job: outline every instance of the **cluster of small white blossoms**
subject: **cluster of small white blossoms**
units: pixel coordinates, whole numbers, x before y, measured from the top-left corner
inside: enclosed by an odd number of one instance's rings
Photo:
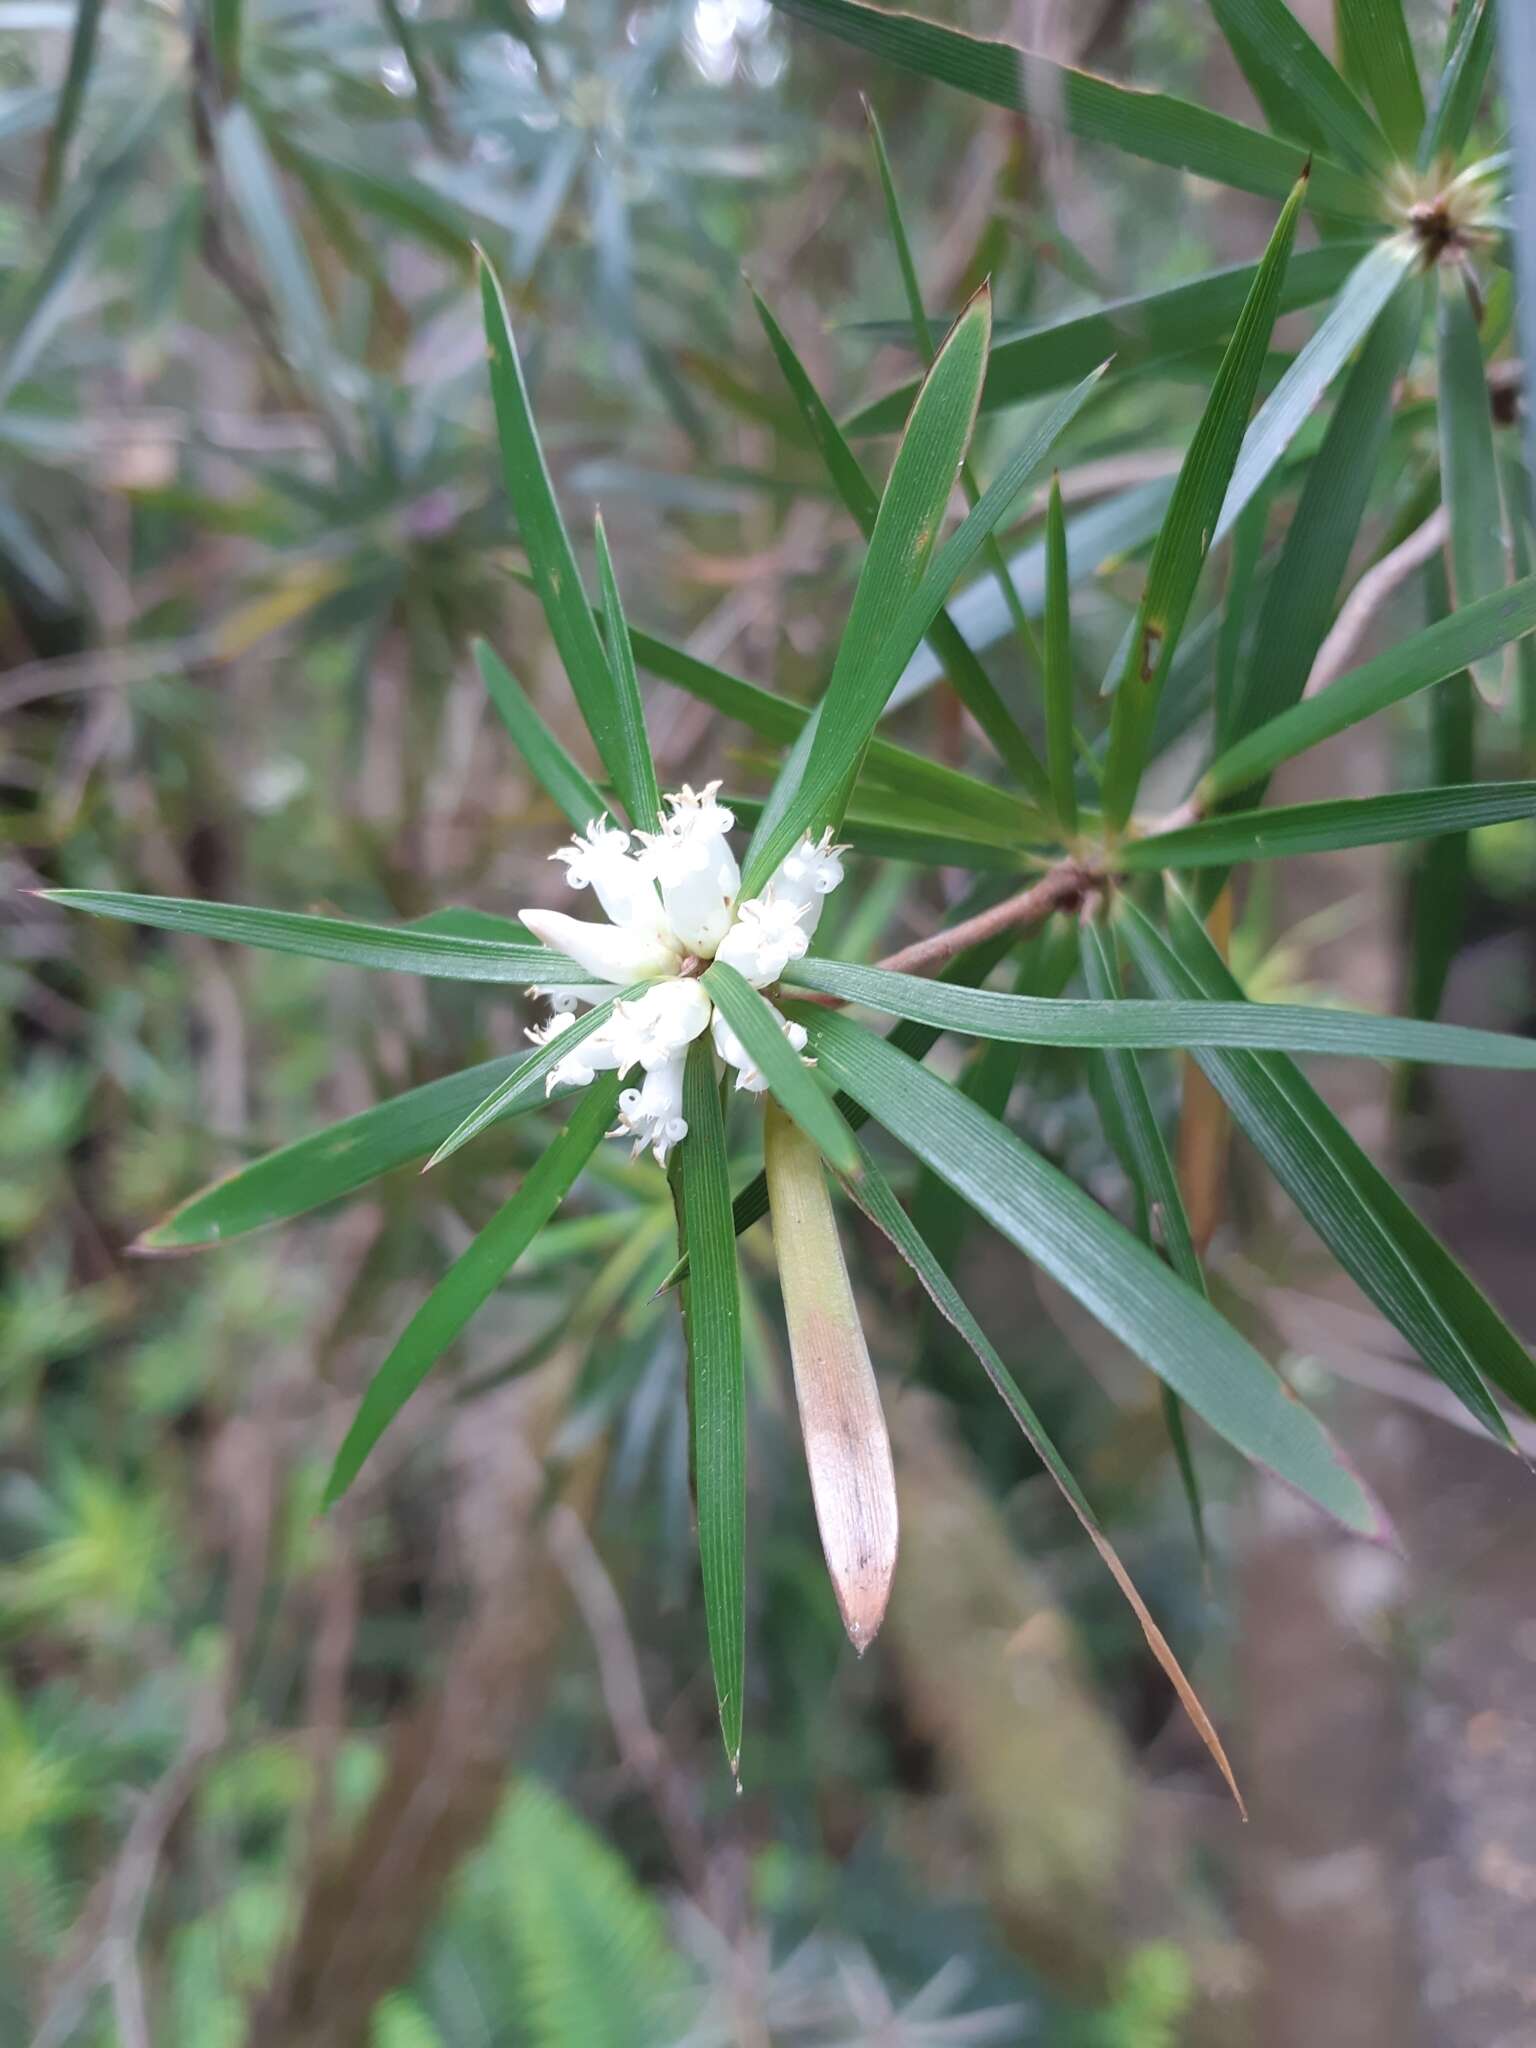
[[[570,887],[592,889],[608,922],[587,922],[559,912],[523,909],[524,926],[595,976],[587,986],[534,989],[551,1003],[552,1017],[526,1034],[540,1046],[572,1027],[576,1005],[605,1003],[636,983],[649,983],[643,995],[618,1003],[610,1017],[561,1058],[548,1073],[546,1089],[587,1085],[599,1071],[644,1072],[642,1081],[620,1093],[615,1136],[632,1136],[636,1155],[648,1146],[660,1165],[688,1130],[681,1109],[686,1048],[709,1027],[718,1056],[736,1071],[736,1088],[760,1093],[766,1080],[697,977],[710,960],[726,961],[759,991],[777,981],[790,962],[806,953],[825,898],[843,879],[842,855],[829,830],[815,843],[807,836],[785,857],[759,896],[739,902],[740,870],[727,839],[735,814],[717,801],[718,781],[697,792],[687,787],[665,799],[670,811],[660,832],[630,834],[601,818],[550,858],[563,862]],[[780,1016],[781,1029],[798,1054],[807,1042],[804,1028]]]

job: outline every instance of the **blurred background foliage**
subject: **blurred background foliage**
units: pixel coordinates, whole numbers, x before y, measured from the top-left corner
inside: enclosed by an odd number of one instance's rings
[[[822,675],[859,551],[769,359],[740,274],[747,270],[827,389],[851,403],[910,371],[884,332],[902,303],[856,89],[876,95],[934,310],[991,275],[1001,323],[1030,323],[1257,255],[1272,210],[864,64],[750,0],[8,1],[0,6],[0,627],[6,948],[0,1095],[0,2030],[61,2048],[479,2048],[479,2044],[1083,2042],[1106,2048],[1230,2038],[1256,1966],[1235,1928],[1242,1855],[1208,1768],[1057,1498],[869,1233],[856,1237],[867,1326],[898,1409],[904,1555],[886,1638],[862,1665],[848,1655],[814,1542],[772,1286],[746,1304],[752,1394],[752,1740],[740,1799],[722,1768],[696,1592],[676,1321],[647,1307],[674,1254],[662,1180],[609,1157],[392,1434],[353,1500],[320,1521],[317,1494],[361,1385],[422,1292],[549,1135],[535,1119],[423,1184],[409,1171],[320,1221],[193,1260],[130,1261],[123,1250],[193,1185],[310,1127],[517,1043],[518,1012],[468,987],[367,978],[46,913],[19,889],[106,885],[407,919],[445,904],[515,907],[562,827],[495,730],[467,646],[485,634],[568,739],[572,709],[517,566],[494,450],[471,243],[508,279],[544,434],[574,528],[603,501],[637,627],[800,698]],[[1212,1705],[1238,1715],[1242,1611],[1224,1543],[1202,1575],[1154,1403],[1018,1259],[949,1243]],[[1518,825],[1461,841],[1461,869],[1416,878],[1457,907],[1443,959],[1396,946],[1415,876],[1373,872],[1320,905],[1251,889],[1233,944],[1252,993],[1437,1005],[1460,943],[1530,929],[1536,840]],[[1078,658],[1099,674],[1114,654],[1211,362],[1203,353],[1109,390],[1070,448]],[[1249,110],[1203,8],[1166,0],[1055,8],[998,3],[947,11],[1123,76]],[[1251,1326],[1312,1284],[1311,1254],[1236,1178],[1216,1287]],[[1113,1207],[1129,1198],[1069,1059],[1043,1050],[1019,1058],[1030,1137]],[[923,931],[966,885],[865,863],[827,915],[845,952]],[[682,694],[655,687],[649,705],[663,781],[761,771],[760,742]],[[1367,550],[1421,519],[1433,422],[1410,416],[1384,457]],[[971,743],[953,703],[915,689],[892,735],[958,763]],[[1536,701],[1527,685],[1481,727],[1486,765],[1528,760]],[[1529,1017],[1528,954],[1501,953],[1478,1022]],[[1409,714],[1388,743],[1411,768],[1464,741]],[[1248,1528],[1238,1479],[1211,1458],[1212,1526]],[[1453,1130],[1425,1099],[1398,1129],[1434,1161]],[[1385,991],[1337,965],[1365,930],[1388,951]],[[1039,566],[1039,504],[1014,535]]]

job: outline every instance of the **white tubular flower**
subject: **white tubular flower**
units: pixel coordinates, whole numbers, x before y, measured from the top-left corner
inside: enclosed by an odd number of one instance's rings
[[[715,958],[733,966],[754,987],[761,988],[779,979],[790,960],[802,957],[810,944],[797,905],[767,895],[739,904],[735,922],[717,948]]]
[[[661,890],[667,925],[688,951],[707,956],[713,953],[730,928],[740,877],[739,868],[726,836],[735,824],[734,814],[715,800],[720,784],[716,780],[697,793],[687,786],[666,800],[673,810],[661,833],[644,835],[647,858]]]
[[[737,1074],[735,1086],[738,1091],[762,1093],[767,1085],[765,1077],[752,1060],[738,1035],[726,1021],[722,1013],[716,1009],[713,1017],[712,1034],[715,1049],[724,1062],[735,1069]],[[807,1042],[807,1032],[803,1026],[781,1016],[775,1011],[781,1030],[795,1052],[802,1053]]]
[[[666,798],[669,813],[660,831],[628,833],[601,817],[556,854],[573,889],[592,888],[609,922],[582,921],[559,912],[528,909],[520,914],[528,930],[593,976],[591,983],[533,988],[550,1004],[551,1016],[526,1034],[536,1046],[551,1047],[573,1028],[577,1006],[609,1002],[636,984],[646,984],[631,998],[617,1001],[602,1023],[559,1053],[547,1076],[547,1092],[588,1085],[600,1071],[639,1079],[620,1094],[618,1135],[628,1135],[662,1165],[688,1129],[681,1108],[687,1048],[710,1028],[716,1053],[734,1072],[737,1089],[756,1094],[766,1089],[765,1077],[713,1003],[694,967],[712,958],[727,962],[758,990],[779,981],[790,962],[805,955],[825,897],[843,880],[842,851],[827,829],[817,841],[806,835],[780,864],[760,897],[739,903],[740,869],[726,837],[736,824],[733,812],[718,801],[719,781],[696,792],[687,786]],[[807,1031],[774,1012],[795,1053],[805,1051]]]
[[[818,841],[813,842],[808,835],[786,856],[774,873],[764,893],[776,902],[793,905],[800,913],[801,927],[808,940],[816,931],[825,897],[844,880],[844,870],[840,856],[847,848],[833,843],[832,830],[828,826]]]
[[[649,933],[664,934],[667,929],[648,858],[642,853],[630,851],[630,835],[601,818],[589,821],[584,834],[576,835],[569,846],[557,850],[550,858],[565,865],[568,884],[578,890],[591,887],[609,922]]]
[[[685,1055],[681,1053],[647,1071],[642,1087],[623,1090],[618,1101],[619,1124],[613,1135],[633,1136],[635,1157],[649,1146],[658,1165],[665,1166],[670,1149],[686,1136],[688,1127],[682,1115]]]
[[[634,1061],[651,1071],[685,1052],[688,1045],[709,1026],[713,1003],[698,980],[680,977],[656,982],[643,996],[619,1005],[616,1015],[622,1019],[626,1045],[635,1047]]]
[[[551,1068],[546,1077],[546,1096],[553,1094],[557,1088],[582,1087],[590,1084],[598,1072],[620,1070],[624,1048],[615,1034],[611,1018],[608,1023],[591,1032],[578,1044],[574,1046]],[[563,1028],[568,1029],[572,1020],[567,1017],[551,1019],[547,1028],[553,1035]]]
[[[639,927],[581,921],[564,913],[527,908],[519,912],[522,923],[544,943],[567,955],[600,981],[621,987],[674,974],[681,960],[680,948],[661,931],[648,932]]]

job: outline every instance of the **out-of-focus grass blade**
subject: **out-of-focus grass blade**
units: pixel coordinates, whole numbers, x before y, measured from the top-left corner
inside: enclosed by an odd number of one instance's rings
[[[766,1080],[771,1095],[840,1173],[849,1174],[858,1171],[857,1148],[851,1132],[838,1113],[827,1090],[785,1038],[773,1007],[727,963],[717,961],[706,970],[702,981]]]
[[[1220,756],[1201,780],[1200,797],[1206,804],[1243,790],[1270,774],[1280,763],[1370,715],[1439,682],[1536,628],[1536,577],[1529,577],[1452,614],[1448,619],[1413,636],[1257,729]]]
[[[1346,69],[1365,84],[1395,155],[1404,163],[1413,160],[1423,132],[1426,112],[1422,87],[1401,0],[1337,0],[1336,17]]]
[[[774,355],[839,496],[867,539],[872,534],[879,507],[878,495],[789,341],[765,303],[754,290],[754,304]],[[1046,784],[1041,764],[983,668],[943,610],[931,626],[927,639],[957,692],[1002,759],[1034,795],[1043,795]]]
[[[59,92],[56,112],[46,145],[39,187],[39,205],[44,213],[50,212],[57,198],[71,142],[76,128],[92,69],[104,0],[76,0],[75,21],[64,80]]]
[[[562,810],[577,831],[609,814],[605,800],[556,738],[495,652],[481,639],[473,643],[474,658],[491,701],[538,782]]]
[[[1426,1364],[1502,1442],[1509,1442],[1508,1431],[1485,1382],[1490,1379],[1526,1412],[1536,1412],[1536,1369],[1517,1338],[1448,1251],[1411,1210],[1295,1067],[1282,1055],[1200,1049],[1193,1055],[1282,1186],[1354,1280],[1417,1350]],[[1118,906],[1121,928],[1139,969],[1155,989],[1171,995],[1232,1001],[1242,992],[1193,912],[1176,891],[1171,892],[1168,941],[1126,900]]]
[[[990,334],[991,292],[984,286],[956,323],[925,380],[893,462],[826,693],[816,736],[797,790],[772,833],[758,835],[745,859],[744,894],[753,895],[806,828],[820,815],[858,761],[901,664],[887,675],[876,660],[892,618],[919,586],[933,553],[973,427]]]
[[[615,693],[618,736],[626,772],[615,776],[619,792],[634,824],[645,830],[660,830],[663,814],[659,787],[645,726],[632,644],[600,512],[594,522],[594,539],[608,659]]]
[[[216,145],[221,172],[274,302],[287,344],[307,380],[324,382],[335,352],[330,320],[303,242],[289,216],[279,177],[260,127],[248,107],[238,103],[224,111],[218,123]]]
[[[771,837],[750,851],[744,888],[758,887],[803,832],[836,820],[838,803],[856,775],[874,724],[949,592],[1100,381],[1101,370],[1055,404],[1009,460],[955,532],[936,553],[918,583],[881,632],[874,630],[866,662],[844,669],[844,687],[836,694],[838,667],[822,701],[827,714],[794,797]]]
[[[496,1059],[420,1086],[260,1157],[184,1201],[134,1243],[135,1252],[166,1253],[214,1246],[256,1230],[291,1219],[352,1194],[384,1174],[425,1155],[501,1082],[525,1063],[520,1053]]]
[[[1368,845],[1415,841],[1536,816],[1536,780],[1500,783],[1454,784],[1372,797],[1333,800],[1229,814],[1122,844],[1116,862],[1126,870],[1167,869],[1218,866]],[[1447,692],[1443,688],[1434,701],[1444,702]]]
[[[135,188],[135,173],[164,109],[164,98],[155,96],[127,121],[117,149],[90,167],[77,194],[61,212],[56,232],[38,269],[31,277],[11,279],[0,303],[0,332],[5,338],[0,351],[0,405],[30,375],[66,311],[69,288],[77,270],[94,249],[113,212]]]
[[[1100,1055],[1118,1125],[1122,1161],[1139,1195],[1145,1234],[1187,1285],[1204,1295],[1208,1292],[1174,1166],[1156,1118],[1138,1059],[1129,1051],[1108,1048]],[[1081,964],[1089,996],[1100,1001],[1124,1001],[1124,992],[1113,940],[1097,920],[1084,919],[1078,925]],[[1180,1402],[1165,1386],[1165,1414],[1199,1552],[1204,1559],[1207,1549],[1202,1496]]]
[[[1455,158],[1470,135],[1482,98],[1493,53],[1495,10],[1491,0],[1463,0],[1451,25],[1446,59],[1420,145],[1420,168],[1429,169],[1441,158]]]
[[[481,255],[481,281],[485,328],[506,488],[527,554],[534,585],[580,710],[605,768],[621,793],[632,787],[629,741],[616,684],[587,598],[543,455],[501,285],[487,259]],[[645,817],[632,815],[633,823],[645,824]]]
[[[1389,143],[1363,103],[1282,0],[1211,0],[1218,24],[1234,44],[1246,46],[1281,93],[1293,94],[1332,156],[1370,174],[1382,171],[1392,158]]]
[[[482,1228],[425,1299],[371,1381],[334,1462],[323,1496],[328,1508],[349,1489],[376,1443],[443,1353],[499,1285],[565,1197],[603,1137],[614,1111],[620,1084],[617,1075],[600,1075],[580,1098],[567,1125],[548,1145],[513,1195]]]
[[[221,89],[226,99],[233,99],[239,91],[243,52],[245,0],[210,0],[209,13],[210,41],[218,71]]]
[[[1048,123],[1060,125],[1084,139],[1272,199],[1286,195],[1302,169],[1306,154],[1295,146],[1176,97],[1122,86],[1000,41],[987,40],[913,15],[862,4],[862,0],[773,0],[780,11],[814,25],[907,70]],[[1336,166],[1319,163],[1309,202],[1321,212],[1367,221],[1376,220],[1378,204],[1372,183]]]
[[[385,175],[377,170],[284,137],[279,160],[303,176],[310,190],[332,209],[340,197],[427,247],[467,266],[474,253],[465,214],[433,186],[408,175]]]
[[[742,1734],[745,1657],[745,1393],[742,1362],[741,1310],[724,1125],[708,1035],[691,1045],[685,1069],[684,1114],[689,1133],[674,1155],[672,1179],[678,1209],[680,1249],[688,1253],[689,1273],[683,1287],[682,1310],[688,1349],[694,1480],[707,1629],[723,1739],[731,1770],[738,1773]]]
[[[1284,207],[1187,454],[1155,548],[1114,703],[1103,793],[1105,815],[1117,826],[1129,816],[1139,784],[1160,691],[1188,613],[1239,451],[1273,328],[1278,294],[1307,183],[1304,175]]]
[[[642,995],[644,984],[638,984],[581,1015],[562,1033],[552,1034],[545,1044],[539,1045],[451,1131],[430,1156],[424,1171],[435,1167],[492,1124],[541,1100],[547,1075],[555,1065],[609,1019],[619,1003]]]
[[[1536,1039],[1360,1012],[1271,1003],[1120,1001],[1106,1002],[1048,998],[961,987],[878,968],[812,956],[791,964],[783,979],[790,986],[810,989],[936,1028],[972,1036],[1030,1044],[1136,1048],[1229,1046],[1384,1059],[1410,1059],[1511,1071],[1536,1071]]]
[[[772,1104],[765,1114],[764,1151],[774,1242],[808,1472],[826,1562],[847,1635],[861,1656],[883,1621],[896,1560],[898,1513],[891,1451],[881,1401],[834,1218],[821,1158],[805,1134]],[[858,1147],[852,1146],[853,1176],[862,1170]]]
[[[1293,1398],[1262,1357],[1195,1292],[1067,1178],[954,1089],[849,1019],[821,1012],[804,1018],[826,1073],[996,1229],[1036,1262],[1239,1451],[1271,1469],[1353,1530],[1370,1536],[1382,1532],[1379,1511],[1311,1413]]]
[[[1380,242],[1353,269],[1312,336],[1290,364],[1244,434],[1241,451],[1217,521],[1212,546],[1220,542],[1271,475],[1331,383],[1413,273],[1416,255],[1413,239],[1405,234]]]
[[[1151,366],[1227,340],[1257,275],[1257,264],[1244,264],[1206,273],[1177,286],[1113,301],[1089,312],[1070,315],[994,342],[979,408],[983,414],[1017,405],[1075,382],[1110,357],[1117,373]],[[1295,254],[1282,287],[1278,310],[1292,312],[1334,295],[1376,244],[1349,239]],[[919,387],[915,379],[879,396],[848,419],[846,432],[858,436],[898,430]]]
[[[1390,430],[1394,390],[1411,357],[1422,313],[1422,289],[1416,281],[1405,285],[1380,314],[1343,386],[1321,445],[1311,464],[1260,611],[1250,654],[1220,733],[1224,747],[1299,702],[1316,656],[1334,619],[1336,602]]]
[[[909,1265],[933,1303],[971,1349],[1027,1441],[1064,1496],[1136,1616],[1150,1648],[1241,1807],[1241,1795],[1215,1728],[1065,1461],[1034,1410],[873,1160],[865,1153],[862,1179],[849,1192]]]
[[[1459,269],[1441,266],[1439,273],[1438,358],[1442,485],[1449,517],[1452,594],[1457,608],[1466,608],[1508,582],[1508,558],[1486,370],[1466,281]],[[1475,683],[1482,695],[1496,701],[1502,692],[1506,666],[1501,654],[1487,656],[1470,664]]]
[[[1077,830],[1075,773],[1071,611],[1065,522],[1059,475],[1053,476],[1047,516],[1047,579],[1043,668],[1050,792],[1054,812],[1064,833],[1070,836]]]
[[[199,900],[88,890],[38,891],[47,900],[91,914],[178,933],[213,938],[260,949],[308,956],[355,966],[486,983],[579,984],[592,981],[591,973],[548,947],[430,932],[419,925],[387,926]]]

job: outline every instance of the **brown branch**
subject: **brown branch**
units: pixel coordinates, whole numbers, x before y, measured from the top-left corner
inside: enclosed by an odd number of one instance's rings
[[[1005,933],[1022,933],[1035,929],[1057,911],[1073,911],[1102,883],[1099,874],[1071,860],[1052,868],[1037,883],[985,911],[897,951],[876,964],[892,972],[929,972],[946,964],[962,952]]]
[[[1306,683],[1304,695],[1310,699],[1331,685],[1350,667],[1377,613],[1403,583],[1431,559],[1447,537],[1448,519],[1443,505],[1359,579],[1318,653]]]

